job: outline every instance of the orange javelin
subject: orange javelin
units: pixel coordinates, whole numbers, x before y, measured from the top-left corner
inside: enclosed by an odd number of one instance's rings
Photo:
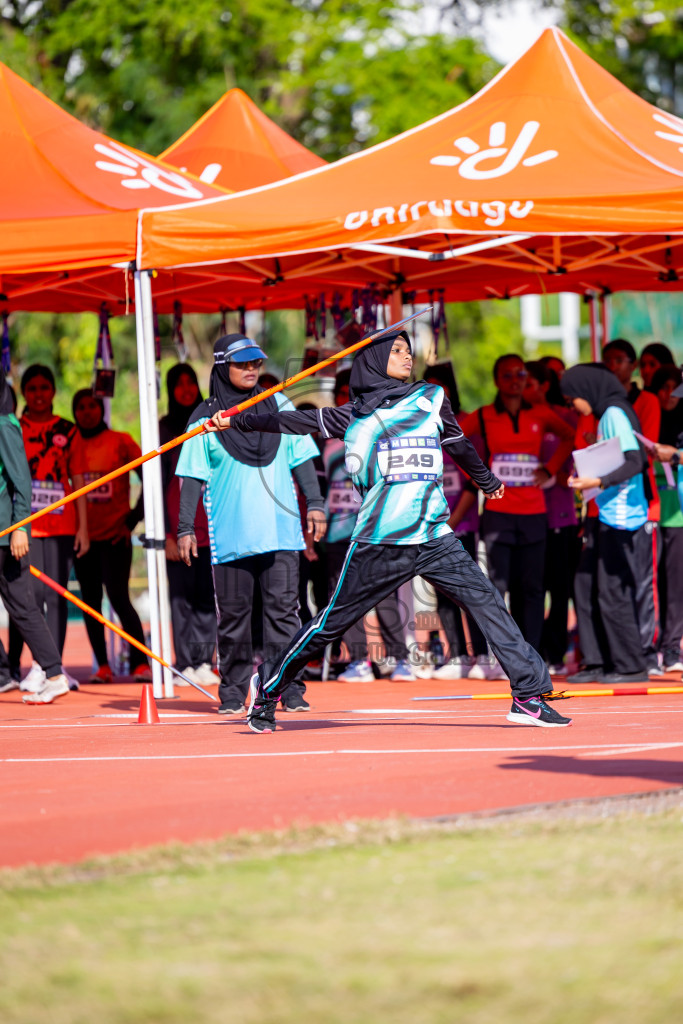
[[[170,450],[191,438],[205,432],[205,425],[201,425],[175,438],[156,449],[141,456],[83,486],[61,499],[43,508],[0,532],[0,538],[47,514],[127,472],[134,470],[146,462]],[[382,336],[400,328],[417,317],[432,310],[430,306],[380,330],[307,369],[225,411],[221,411],[222,416],[233,416],[277,393],[371,343]]]
[[[33,566],[29,566],[31,574],[47,586],[124,639],[142,652],[156,661],[202,693],[214,703],[218,699],[183,673],[175,668],[136,639],[97,612],[62,586]]]

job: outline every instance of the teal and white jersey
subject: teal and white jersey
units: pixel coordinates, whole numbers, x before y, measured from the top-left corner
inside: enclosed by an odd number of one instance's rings
[[[344,437],[346,469],[363,500],[352,536],[353,541],[375,544],[419,544],[446,535],[450,530],[447,524],[450,513],[443,491],[443,461],[440,438],[443,427],[440,414],[444,391],[437,386],[427,384],[388,408],[378,408],[372,415],[352,418]]]
[[[646,500],[642,472],[625,481],[608,487],[595,498],[600,521],[613,528],[633,531],[639,529],[648,519],[648,505]],[[623,452],[638,450],[639,446],[632,427],[625,412],[616,406],[610,406],[605,412],[598,422],[597,441],[617,437]]]
[[[187,440],[182,446],[175,475],[206,481],[203,498],[208,520],[212,564],[224,563],[252,555],[281,550],[304,550],[304,545],[299,506],[290,470],[318,455],[318,450],[311,437],[283,437],[274,460],[269,465],[256,467],[245,465],[232,457],[221,444],[217,432],[207,432]],[[278,393],[277,400],[281,411],[294,410],[292,403]]]
[[[234,418],[232,425],[237,429],[301,434],[318,431],[326,438],[343,438],[346,471],[362,500],[351,539],[357,542],[387,545],[417,545],[448,534],[449,508],[443,492],[443,460],[441,446],[445,446],[455,461],[489,494],[501,484],[482,462],[456,422],[444,392],[439,386],[420,382],[411,392],[394,404],[382,405],[369,415],[357,415],[351,404],[340,407],[272,415],[245,412]]]

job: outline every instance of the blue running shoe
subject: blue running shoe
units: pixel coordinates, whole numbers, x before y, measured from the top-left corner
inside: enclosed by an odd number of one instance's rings
[[[369,660],[358,660],[350,663],[347,667],[341,674],[337,676],[337,681],[348,682],[374,682],[375,678]]]
[[[415,681],[417,678],[410,662],[407,659],[399,661],[391,675],[391,681]]]

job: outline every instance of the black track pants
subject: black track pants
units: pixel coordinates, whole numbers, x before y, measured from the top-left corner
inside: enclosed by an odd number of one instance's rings
[[[259,669],[260,680],[271,695],[279,696],[308,660],[322,652],[326,645],[343,634],[353,622],[402,584],[419,575],[466,609],[478,625],[510,679],[513,693],[522,700],[552,690],[549,674],[541,657],[523,638],[498,592],[467,553],[458,539],[452,533],[421,545],[392,546],[351,543],[337,586],[327,607],[297,633],[288,646],[277,657],[267,660]]]
[[[301,629],[298,600],[299,553],[295,551],[273,551],[213,565],[213,573],[217,615],[218,667],[221,679],[218,692],[221,702],[246,699],[254,661],[251,630],[251,610],[255,589],[260,588],[262,600],[264,656],[271,657]],[[292,697],[305,692],[305,684],[293,674],[290,680]],[[298,668],[303,669],[308,657]]]

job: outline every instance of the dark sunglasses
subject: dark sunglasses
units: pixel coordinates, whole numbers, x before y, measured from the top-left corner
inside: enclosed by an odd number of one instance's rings
[[[254,360],[242,361],[232,361],[232,364],[241,369],[258,369],[262,366],[264,362],[264,358],[259,358]]]

